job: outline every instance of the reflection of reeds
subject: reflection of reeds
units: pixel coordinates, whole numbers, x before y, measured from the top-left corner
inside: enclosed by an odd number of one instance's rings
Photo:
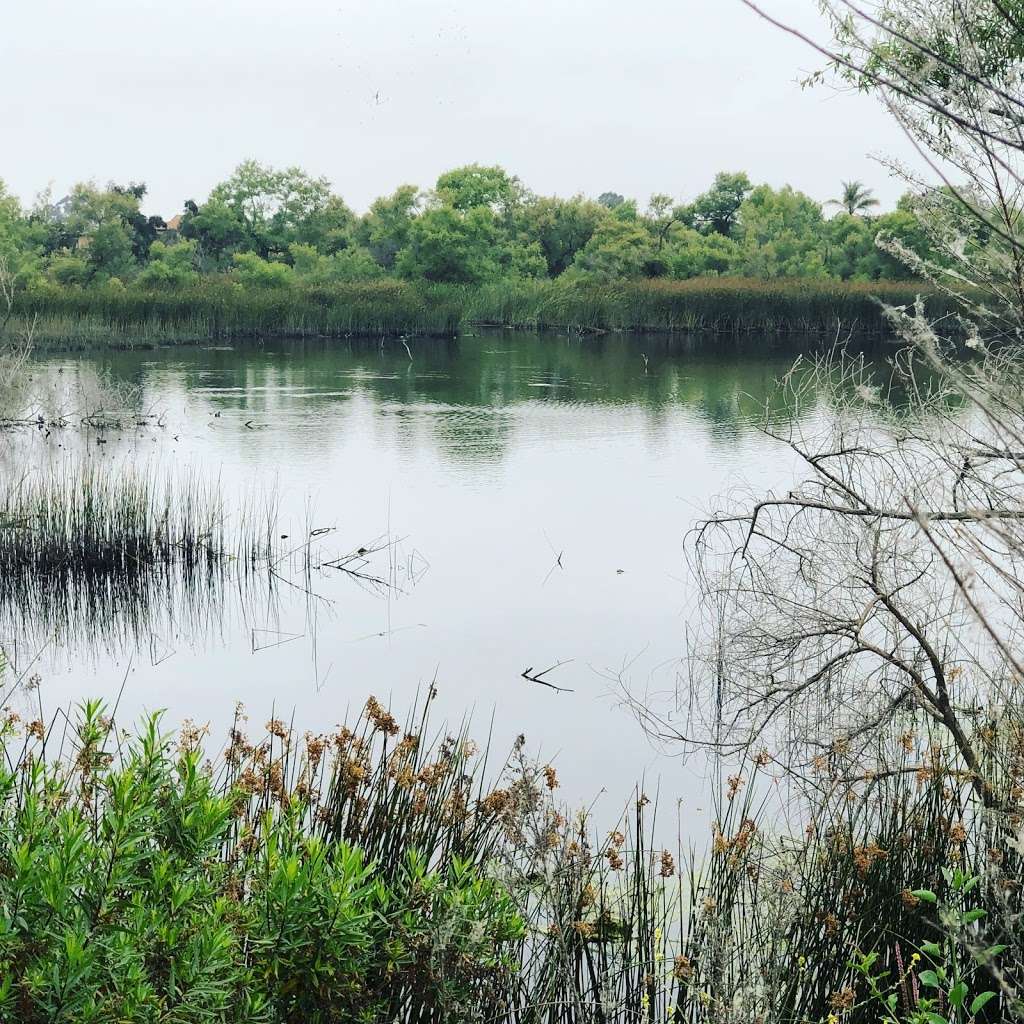
[[[243,509],[230,520],[217,484],[204,484],[191,477],[160,477],[148,471],[75,463],[67,467],[28,473],[0,490],[0,615],[7,635],[27,646],[43,636],[95,638],[109,629],[136,640],[148,636],[156,618],[181,616],[195,619],[214,612],[229,584],[253,584],[259,568],[270,566],[275,525],[272,507]]]
[[[342,577],[379,599],[416,584],[426,564],[407,565],[401,575],[395,563],[400,540],[387,534],[343,555],[324,547],[336,537],[333,528],[314,528],[308,523],[298,532],[282,527],[274,493],[228,501],[217,482],[205,483],[190,475],[159,476],[148,468],[124,468],[78,461],[56,469],[35,471],[0,488],[0,647],[19,664],[54,643],[76,659],[102,651],[134,653],[147,648],[154,663],[168,654],[161,637],[187,643],[213,635],[230,622],[275,635],[283,594],[305,601],[307,627],[316,619],[309,612],[312,603],[327,601],[318,592],[320,583]],[[387,557],[387,569],[376,563]]]

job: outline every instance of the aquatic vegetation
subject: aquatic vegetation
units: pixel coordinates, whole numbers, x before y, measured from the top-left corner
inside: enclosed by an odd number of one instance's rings
[[[160,473],[152,466],[127,466],[82,456],[17,476],[7,475],[0,489],[0,648],[15,664],[28,663],[53,644],[83,658],[100,652],[148,649],[153,660],[163,659],[164,636],[188,643],[215,632],[233,615],[248,625],[274,622],[281,588],[298,588],[308,601],[321,600],[315,590],[319,580],[341,576],[375,597],[393,595],[406,585],[414,586],[425,569],[420,565],[411,576],[394,566],[397,539],[386,535],[367,541],[351,552],[339,552],[334,529],[303,524],[296,530],[280,521],[277,492],[228,495],[218,481],[206,482],[189,473]]]
[[[179,1021],[324,1021],[339,1019],[433,1022],[487,1019],[520,1023],[658,1020],[705,1024],[744,1011],[766,1021],[824,1020],[833,1013],[858,1024],[878,1019],[871,987],[900,976],[910,991],[935,934],[927,888],[941,901],[955,899],[957,879],[973,877],[971,904],[980,910],[1011,898],[1005,883],[1020,875],[1013,837],[975,813],[956,759],[938,751],[924,729],[903,741],[907,772],[851,781],[840,758],[821,766],[822,800],[788,830],[768,798],[778,785],[769,753],[723,783],[707,852],[668,851],[651,842],[658,807],[641,791],[610,832],[559,805],[557,768],[529,760],[521,739],[504,767],[493,773],[464,726],[452,732],[431,726],[432,688],[404,723],[372,696],[354,722],[301,736],[280,718],[250,730],[244,708],[237,709],[226,746],[213,758],[205,750],[207,729],[186,721],[173,736],[162,734],[158,715],[125,734],[100,704],[87,701],[72,720],[4,712],[0,724],[5,753],[0,774],[0,902],[9,909],[0,938],[0,1010],[21,1020],[148,1019],[157,1009]],[[1019,954],[1012,948],[999,953],[1008,970]]]
[[[388,789],[387,776],[360,776],[366,738],[346,733],[300,741],[275,720],[267,723],[267,739],[250,746],[237,728],[217,774],[204,766],[200,730],[186,724],[174,743],[152,716],[132,735],[122,736],[99,703],[86,703],[72,722],[29,721],[20,735],[15,716],[7,714],[1,732],[8,757],[0,771],[0,903],[5,909],[0,945],[0,1016],[26,1022],[129,1020],[320,1022],[340,1020],[467,1020],[466,1008],[488,1002],[495,983],[508,973],[508,952],[524,928],[508,896],[451,845],[443,857],[403,843],[373,815],[366,793]],[[432,788],[421,817],[441,819],[441,800],[456,795],[441,775],[457,777],[458,754],[418,787]],[[382,843],[376,851],[356,842],[369,829]],[[446,828],[458,829],[457,821],[445,812]]]
[[[158,568],[183,567],[195,573],[211,572],[230,559],[247,565],[256,559],[266,559],[272,550],[269,529],[258,531],[251,525],[233,538],[228,529],[228,519],[218,487],[185,476],[178,480],[137,469],[126,470],[83,461],[47,470],[28,471],[21,477],[6,480],[0,495],[0,564],[6,584],[20,574],[36,574],[51,579],[81,580],[91,575],[115,575],[129,580]]]
[[[173,291],[143,289],[88,290],[46,286],[20,295],[15,312],[23,317],[38,316],[37,346],[77,348],[187,343],[227,338],[273,336],[385,337],[403,334],[454,335],[461,317],[461,289],[391,280],[310,287],[244,288],[226,279],[205,279],[193,285]]]
[[[949,303],[924,285],[887,282],[854,283],[835,280],[762,280],[703,278],[685,281],[645,280],[602,283],[567,280],[510,280],[476,286],[385,280],[317,286],[244,288],[225,279],[209,278],[173,291],[146,290],[140,287],[104,290],[40,286],[19,296],[15,314],[23,320],[37,316],[37,348],[123,347],[195,343],[226,338],[282,336],[379,338],[420,335],[453,336],[465,325],[557,330],[583,334],[616,330],[672,332],[700,331],[725,335],[750,333],[834,336],[883,335],[890,331],[878,301],[907,306],[924,293],[936,313],[945,312]]]
[[[471,322],[536,329],[555,329],[589,333],[612,330],[682,332],[820,335],[831,343],[836,336],[889,335],[890,329],[879,302],[907,306],[921,293],[938,302],[931,290],[914,283],[876,282],[844,282],[836,280],[764,280],[729,278],[700,278],[683,281],[626,281],[601,284],[564,280],[549,282],[506,282],[485,286],[472,293],[465,317]]]

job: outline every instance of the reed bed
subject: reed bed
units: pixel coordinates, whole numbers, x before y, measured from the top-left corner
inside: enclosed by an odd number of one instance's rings
[[[5,756],[0,774],[0,905],[9,908],[1,945],[0,1011],[27,1022],[83,1019],[448,1022],[489,1021],[542,1024],[660,1021],[875,1022],[881,1015],[859,964],[873,952],[906,997],[897,1019],[912,1019],[926,966],[921,954],[938,935],[933,908],[914,893],[927,886],[946,899],[951,869],[978,875],[977,901],[996,917],[1021,869],[1014,836],[973,811],[956,766],[926,745],[906,751],[909,770],[924,752],[927,767],[851,783],[823,771],[822,798],[793,830],[781,829],[768,798],[778,789],[767,760],[725,780],[708,849],[684,854],[655,846],[656,804],[639,791],[620,823],[609,832],[558,805],[555,767],[530,762],[520,741],[505,764],[492,768],[462,726],[451,733],[430,724],[432,689],[403,725],[374,697],[351,724],[300,737],[286,722],[271,718],[253,739],[240,708],[225,747],[212,759],[204,751],[204,731],[186,722],[175,737],[162,736],[156,717],[125,736],[94,702],[69,719],[2,720]],[[1004,934],[1003,970],[1016,966],[1020,945]],[[998,999],[974,1015],[976,1021],[1001,1019]]]
[[[233,531],[217,486],[204,484],[193,477],[161,478],[151,472],[81,463],[35,472],[7,482],[0,492],[0,572],[7,581],[24,574],[53,578],[117,576],[127,580],[156,569],[175,567],[196,573],[212,572],[229,560],[246,566],[268,558],[272,550],[272,526],[244,514]]]
[[[202,619],[215,621],[230,588],[237,589],[244,603],[257,597],[273,580],[277,527],[272,495],[261,505],[253,498],[229,515],[219,486],[188,475],[162,476],[147,468],[128,468],[82,460],[6,479],[0,490],[0,621],[7,646],[33,647],[33,654],[55,638],[66,641],[71,633],[83,634],[90,643],[115,638],[147,643],[158,619],[181,626],[183,615],[194,625]]]
[[[856,336],[887,335],[889,329],[879,301],[906,306],[922,293],[932,315],[948,312],[948,301],[919,283],[853,283],[830,280],[771,281],[707,278],[684,281],[627,281],[602,284],[578,281],[504,281],[473,287],[392,280],[321,287],[246,289],[225,279],[211,278],[177,291],[151,291],[132,287],[91,289],[43,287],[18,297],[17,323],[35,321],[36,348],[79,348],[185,344],[243,337],[294,336],[340,337],[453,336],[466,325],[587,333],[613,331],[835,336],[837,331]]]
[[[855,336],[891,334],[881,304],[909,305],[921,294],[935,315],[947,309],[947,301],[922,283],[846,282],[835,280],[760,280],[721,278],[702,278],[683,281],[634,281],[599,284],[562,281],[540,282],[506,282],[482,287],[471,295],[465,318],[476,323],[541,330],[665,332],[701,332],[727,335],[751,333],[835,336],[837,331]]]
[[[46,287],[21,296],[16,312],[23,318],[38,317],[36,347],[89,347],[96,343],[117,345],[190,343],[228,338],[277,336],[376,337],[421,334],[450,336],[456,333],[462,310],[461,289],[408,283],[394,280],[330,287],[291,287],[271,289],[245,289],[225,279],[206,279],[196,285],[173,291],[99,288],[89,289]]]

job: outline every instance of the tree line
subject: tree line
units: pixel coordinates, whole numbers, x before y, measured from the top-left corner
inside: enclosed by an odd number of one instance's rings
[[[681,279],[718,276],[868,280],[913,278],[913,261],[933,256],[919,198],[907,193],[894,211],[872,216],[877,200],[858,182],[843,183],[841,198],[822,204],[794,188],[754,185],[746,173],[722,173],[689,204],[663,194],[653,195],[645,207],[617,193],[564,198],[537,195],[501,167],[472,164],[444,172],[430,191],[408,184],[374,201],[366,213],[358,216],[332,189],[329,181],[296,167],[277,169],[247,159],[202,202],[187,200],[181,213],[169,219],[143,214],[146,185],[81,183],[57,203],[47,191],[26,208],[0,184],[0,252],[26,289],[41,282],[76,287],[135,285],[169,289],[186,286],[204,275],[229,275],[243,285],[277,287],[371,280],[384,277],[467,284],[507,279],[567,278],[594,281],[652,278]]]

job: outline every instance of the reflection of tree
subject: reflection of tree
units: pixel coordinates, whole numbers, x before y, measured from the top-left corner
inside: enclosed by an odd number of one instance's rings
[[[387,415],[400,443],[422,437],[424,426],[449,459],[499,459],[509,444],[515,418],[495,412],[530,403],[591,407],[626,405],[643,409],[660,431],[666,415],[682,407],[693,411],[715,437],[730,438],[752,431],[767,413],[773,420],[787,417],[785,392],[776,385],[797,354],[761,338],[731,339],[652,335],[642,337],[611,334],[584,340],[524,333],[496,333],[456,340],[417,339],[410,356],[401,342],[285,341],[223,349],[177,349],[155,361],[152,353],[105,353],[102,364],[112,380],[128,381],[151,402],[167,391],[209,403],[211,414],[233,411],[272,426],[276,434],[307,441],[311,429],[326,429],[322,418],[368,396],[377,415]]]

